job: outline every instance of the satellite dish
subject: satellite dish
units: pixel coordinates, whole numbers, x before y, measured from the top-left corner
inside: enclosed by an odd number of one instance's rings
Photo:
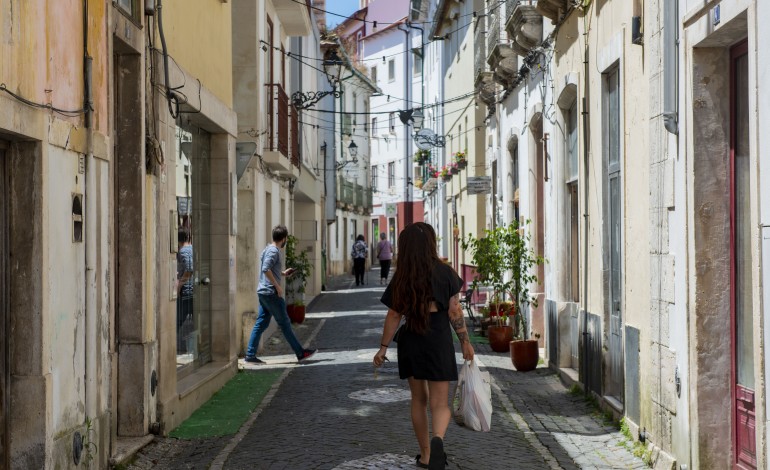
[[[434,145],[436,137],[434,132],[430,129],[424,128],[415,133],[414,137],[415,145],[421,150],[427,150],[431,149]]]

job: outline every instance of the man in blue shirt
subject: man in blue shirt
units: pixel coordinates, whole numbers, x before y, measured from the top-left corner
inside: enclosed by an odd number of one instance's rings
[[[258,316],[252,331],[246,354],[245,361],[251,363],[264,363],[256,355],[262,334],[270,324],[271,317],[275,318],[284,336],[296,355],[299,363],[309,358],[315,354],[317,350],[313,349],[304,349],[293,332],[287,311],[283,288],[281,287],[282,276],[292,276],[294,269],[281,270],[282,265],[280,251],[285,246],[288,236],[288,229],[282,225],[277,225],[272,232],[272,238],[273,242],[264,249],[261,255],[261,266],[259,283],[257,291],[259,303]]]

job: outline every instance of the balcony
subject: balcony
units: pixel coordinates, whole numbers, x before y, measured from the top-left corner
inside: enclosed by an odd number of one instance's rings
[[[502,8],[499,8],[487,15],[488,24],[487,39],[487,62],[490,66],[490,70],[493,72],[501,60],[514,54],[510,46],[506,31],[502,27],[502,23],[501,18],[503,14]]]
[[[292,174],[292,163],[290,159],[290,146],[289,132],[290,122],[288,97],[280,84],[266,84],[267,122],[268,129],[265,141],[263,160],[268,167],[284,175]]]
[[[338,176],[337,193],[337,207],[344,210],[353,211],[363,214],[371,214],[373,195],[372,189],[350,181],[341,176]]]
[[[568,9],[568,0],[537,0],[536,8],[542,15],[552,20],[553,25],[557,23]]]
[[[481,16],[476,24],[474,48],[475,80],[474,80],[476,92],[480,95],[482,101],[489,105],[494,101],[494,94],[495,88],[493,78],[493,74],[488,65],[486,48],[487,44],[485,36],[486,32],[486,16]]]
[[[534,0],[522,0],[517,2],[511,10],[506,25],[506,30],[511,41],[511,47],[518,55],[526,57],[531,50],[539,45],[542,40],[543,28],[543,20],[542,16],[538,11]],[[511,0],[509,2],[515,3]]]
[[[474,41],[474,77],[477,84],[487,76],[491,77],[491,72],[486,61],[487,56],[486,51],[486,40],[485,36],[486,32],[486,16],[481,16],[475,24]]]
[[[293,0],[273,0],[274,7],[279,20],[284,30],[288,36],[309,36],[313,32],[311,20],[311,4],[310,0],[305,0],[304,3]]]

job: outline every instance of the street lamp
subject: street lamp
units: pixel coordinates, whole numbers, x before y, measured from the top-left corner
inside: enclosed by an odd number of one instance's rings
[[[336,169],[339,170],[349,164],[354,164],[354,165],[358,163],[357,155],[358,147],[352,139],[348,147],[348,153],[351,158],[342,162],[341,162],[336,165]]]
[[[331,95],[335,98],[339,98],[343,92],[337,90],[337,85],[340,79],[343,62],[341,58],[337,55],[336,51],[332,50],[327,56],[322,63],[325,75],[332,89],[331,91],[310,91],[306,92],[298,91],[292,94],[292,104],[298,109],[307,109],[313,106],[325,96]]]

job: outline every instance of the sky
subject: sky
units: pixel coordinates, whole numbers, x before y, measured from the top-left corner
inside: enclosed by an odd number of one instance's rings
[[[338,14],[348,16],[358,10],[359,0],[326,0],[326,10]],[[326,19],[328,28],[331,29],[344,20],[345,19],[335,15],[326,14]]]

